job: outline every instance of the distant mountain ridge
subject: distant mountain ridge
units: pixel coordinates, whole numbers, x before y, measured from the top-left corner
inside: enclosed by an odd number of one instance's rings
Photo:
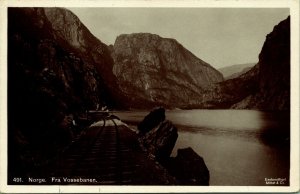
[[[247,63],[245,64],[238,64],[221,68],[217,69],[223,74],[225,80],[232,79],[238,77],[243,74],[250,70],[256,63]]]

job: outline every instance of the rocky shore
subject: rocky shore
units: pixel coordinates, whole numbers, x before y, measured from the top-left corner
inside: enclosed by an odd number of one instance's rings
[[[177,150],[177,157],[170,157],[172,151],[175,145],[178,135],[177,129],[172,123],[172,122],[165,119],[165,109],[161,107],[152,110],[144,119],[138,126],[139,133],[138,138],[140,147],[149,155],[149,158],[156,161],[166,169],[170,175],[174,177],[179,185],[209,185],[209,171],[202,157],[200,156],[190,147]]]
[[[56,154],[50,155],[42,161],[35,159],[31,161],[27,161],[28,157],[24,156],[19,162],[20,165],[18,171],[14,171],[11,175],[20,177],[22,182],[13,182],[13,179],[9,177],[9,184],[18,185],[97,185],[209,185],[209,172],[203,159],[190,148],[180,149],[176,157],[170,157],[178,136],[177,129],[171,122],[165,119],[165,108],[157,108],[152,110],[138,126],[137,131],[131,129],[116,116],[105,112],[96,111],[80,117],[69,115],[64,124],[69,130],[70,143],[58,150]],[[24,151],[30,152],[31,151],[28,147],[24,147]],[[92,181],[81,181],[83,180],[94,180]]]

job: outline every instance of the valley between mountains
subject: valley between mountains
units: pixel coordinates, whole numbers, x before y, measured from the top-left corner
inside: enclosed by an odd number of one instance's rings
[[[26,174],[26,166],[18,164],[45,160],[70,143],[74,139],[71,132],[75,119],[82,128],[90,124],[85,118],[89,110],[150,110],[155,107],[161,106],[167,109],[249,109],[269,111],[290,111],[290,16],[274,27],[273,31],[267,34],[256,64],[248,64],[226,75],[196,56],[176,40],[149,33],[120,34],[113,45],[107,45],[93,35],[74,13],[64,8],[8,8],[8,113],[9,159],[12,166],[19,166],[10,169],[12,174],[17,173]],[[150,168],[156,169],[152,164],[148,164]],[[100,29],[106,24],[99,24]]]

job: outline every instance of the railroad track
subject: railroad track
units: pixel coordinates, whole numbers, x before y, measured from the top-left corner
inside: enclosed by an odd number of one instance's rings
[[[89,178],[96,179],[96,182],[88,184],[109,185],[121,185],[132,184],[134,176],[135,169],[139,167],[138,161],[135,161],[132,151],[132,143],[128,134],[128,128],[123,125],[118,125],[112,117],[106,117],[90,127],[78,137],[70,147],[59,157],[57,166],[56,168],[55,177],[80,178]]]

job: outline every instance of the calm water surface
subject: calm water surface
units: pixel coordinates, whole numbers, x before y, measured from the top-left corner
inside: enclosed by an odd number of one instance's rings
[[[176,156],[177,149],[191,147],[203,158],[210,172],[210,185],[266,185],[265,178],[286,178],[285,184],[288,184],[289,170],[289,114],[285,112],[265,112],[249,110],[178,110],[174,111],[166,111],[166,117],[176,125],[179,131],[179,136],[173,151],[172,156]],[[133,124],[140,122],[149,111],[121,112],[114,113],[124,121]]]

